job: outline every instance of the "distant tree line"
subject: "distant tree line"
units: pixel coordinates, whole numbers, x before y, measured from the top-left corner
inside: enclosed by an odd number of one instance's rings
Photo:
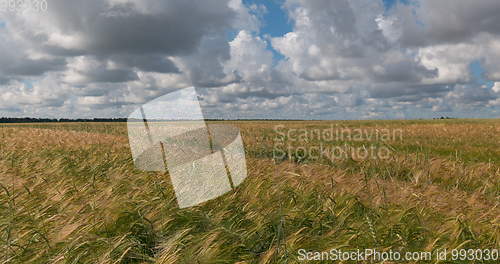
[[[57,119],[45,118],[36,118],[24,117],[20,118],[4,117],[0,117],[0,123],[36,123],[59,122],[127,122],[127,118],[102,118],[80,119],[73,119],[61,118]],[[307,120],[301,119],[205,119],[205,121],[305,121]],[[148,121],[177,121],[175,120],[166,120],[148,119]],[[143,122],[143,119],[131,119],[128,121]]]
[[[128,120],[125,118],[102,118],[82,119],[72,119],[62,118],[58,119],[42,118],[33,118],[27,117],[17,118],[5,117],[1,117],[0,119],[0,123],[37,123],[58,122],[125,122]]]
[[[5,117],[0,117],[0,123],[37,123],[58,122],[62,122],[60,123],[67,122],[127,122],[127,118],[104,118],[78,119],[58,118],[60,119],[42,118],[37,118],[23,117],[19,118]],[[205,119],[205,121],[308,121],[303,119]],[[433,118],[434,120],[439,119],[454,119],[456,118],[445,116],[447,117],[441,117]],[[147,121],[176,121],[174,120],[159,120],[151,119]],[[128,121],[136,121],[141,122],[144,120],[138,119],[131,119]]]
[[[439,119],[456,119],[451,117],[445,116],[447,117],[442,116],[438,118],[433,118],[434,120]]]

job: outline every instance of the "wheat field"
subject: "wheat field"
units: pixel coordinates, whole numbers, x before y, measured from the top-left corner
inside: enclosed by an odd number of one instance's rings
[[[196,207],[179,209],[168,173],[140,171],[134,167],[128,143],[126,123],[57,123],[0,125],[0,263],[300,263],[298,250],[328,251],[332,249],[353,250],[370,248],[403,252],[434,251],[441,249],[499,249],[500,242],[500,120],[343,121],[224,121],[240,128],[245,147],[248,177],[236,190]],[[402,139],[377,143],[390,149],[391,155],[384,159],[316,159],[287,152],[277,160],[273,151],[277,136],[275,129],[279,125],[287,130],[328,128],[332,125],[354,129],[400,129]],[[296,146],[326,145],[340,142],[321,142],[321,137],[290,141]],[[491,260],[465,262],[448,260],[441,263],[498,263]],[[437,263],[437,259],[413,261],[419,263]],[[367,143],[361,140],[351,143],[357,146]]]

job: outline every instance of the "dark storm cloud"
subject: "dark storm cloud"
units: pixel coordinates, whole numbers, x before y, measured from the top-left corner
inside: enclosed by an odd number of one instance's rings
[[[309,16],[313,23],[318,24],[328,25],[335,24],[335,33],[331,32],[325,32],[325,34],[339,34],[345,38],[354,37],[358,33],[356,27],[356,17],[353,10],[351,6],[347,0],[332,1],[328,0],[320,0],[316,1],[306,1],[302,2],[309,12],[315,16]]]
[[[233,14],[232,10],[227,6],[227,1],[176,0],[164,1],[152,1],[139,4],[128,3],[124,4],[109,4],[109,1],[101,0],[79,1],[53,0],[48,15],[55,22],[55,26],[64,34],[80,36],[84,41],[75,48],[75,52],[82,50],[92,54],[154,54],[158,53],[172,55],[190,54],[197,46],[205,33],[228,26]]]
[[[137,74],[134,72],[129,70],[123,69],[117,69],[115,70],[94,70],[86,72],[85,77],[86,75],[86,81],[87,83],[98,82],[125,82],[135,80],[137,79]]]
[[[0,66],[0,72],[7,76],[13,77],[14,76],[33,76],[40,75],[46,72],[51,71],[58,71],[63,69],[66,64],[65,60],[63,58],[47,59],[39,59],[35,60],[26,58],[17,58],[13,60],[5,62],[5,60]]]
[[[424,78],[433,78],[438,76],[438,69],[428,69],[417,62],[409,60],[406,60],[398,62],[381,66],[383,68],[383,72],[373,72],[373,77],[376,82],[418,82]]]
[[[379,84],[372,86],[369,90],[370,96],[373,98],[393,98],[399,97],[399,101],[406,101],[405,98],[408,98],[409,101],[416,101],[423,98],[431,96],[438,96],[443,94],[449,91],[453,88],[453,85],[441,85],[443,84],[435,85],[409,85],[405,83],[387,83],[383,84]]]
[[[222,32],[229,27],[234,16],[234,10],[228,7],[228,1],[210,0],[181,0],[134,2],[125,3],[116,1],[98,0],[76,1],[52,0],[46,14],[36,14],[44,22],[40,28],[31,24],[33,20],[14,16],[7,16],[9,30],[24,38],[23,48],[45,53],[57,59],[32,60],[23,55],[23,50],[11,43],[10,49],[19,54],[8,67],[4,64],[0,66],[0,71],[5,75],[40,75],[46,72],[64,70],[65,58],[80,56],[89,56],[102,63],[113,61],[122,69],[108,69],[101,73],[88,71],[87,82],[124,82],[137,79],[135,74],[128,72],[133,69],[146,72],[167,73],[180,73],[179,68],[166,56],[184,56],[196,52],[204,36],[216,32]]]
[[[151,54],[149,55],[121,55],[113,56],[109,59],[126,67],[136,68],[142,71],[150,72],[165,73],[178,73],[180,72],[173,62],[161,54]]]
[[[24,49],[23,45],[19,45],[10,39],[8,35],[0,31],[0,83],[6,83],[13,79],[17,79],[23,76],[37,76],[49,71],[58,71],[64,69],[66,64],[66,60],[60,57],[38,58],[30,58]]]
[[[412,45],[416,46],[446,43],[468,42],[480,33],[489,33],[495,35],[500,35],[500,1],[496,0],[481,0],[477,1],[463,0],[421,0],[416,6],[416,16],[412,15],[405,15],[400,17],[404,26],[402,42],[407,45]]]
[[[456,102],[460,104],[469,104],[473,105],[475,104],[479,104],[486,105],[489,101],[494,100],[498,97],[492,90],[486,87],[481,87],[477,84],[466,84],[464,85],[457,85],[453,92],[451,95]]]

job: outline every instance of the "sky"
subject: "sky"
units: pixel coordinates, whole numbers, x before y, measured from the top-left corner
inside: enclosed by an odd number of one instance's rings
[[[21,6],[10,9],[0,6],[0,116],[13,117],[82,118],[105,117],[127,117],[140,106],[163,95],[184,88],[195,87],[206,118],[327,119],[413,119],[445,116],[463,118],[500,118],[500,1],[496,0],[337,0],[87,0],[47,0],[46,11]]]

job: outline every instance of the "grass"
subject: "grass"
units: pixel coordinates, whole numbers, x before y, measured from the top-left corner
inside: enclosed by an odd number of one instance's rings
[[[388,160],[332,160],[294,157],[273,161],[274,125],[283,124],[288,128],[312,128],[329,127],[331,122],[321,121],[299,122],[231,122],[241,129],[247,155],[248,179],[234,191],[196,207],[178,209],[168,173],[140,171],[134,168],[128,145],[126,125],[121,123],[87,123],[2,125],[0,129],[0,263],[298,263],[298,249],[313,251],[371,249],[410,252],[477,248],[498,250],[500,242],[500,120],[418,120],[414,121],[338,121],[336,125],[353,128],[380,128],[403,129],[404,140],[386,143],[394,152]],[[290,142],[296,145],[316,145],[320,141]],[[497,263],[493,261],[469,261],[469,263]],[[436,263],[436,258],[430,261],[415,261],[419,263]],[[450,251],[448,263],[465,263],[451,260]]]

